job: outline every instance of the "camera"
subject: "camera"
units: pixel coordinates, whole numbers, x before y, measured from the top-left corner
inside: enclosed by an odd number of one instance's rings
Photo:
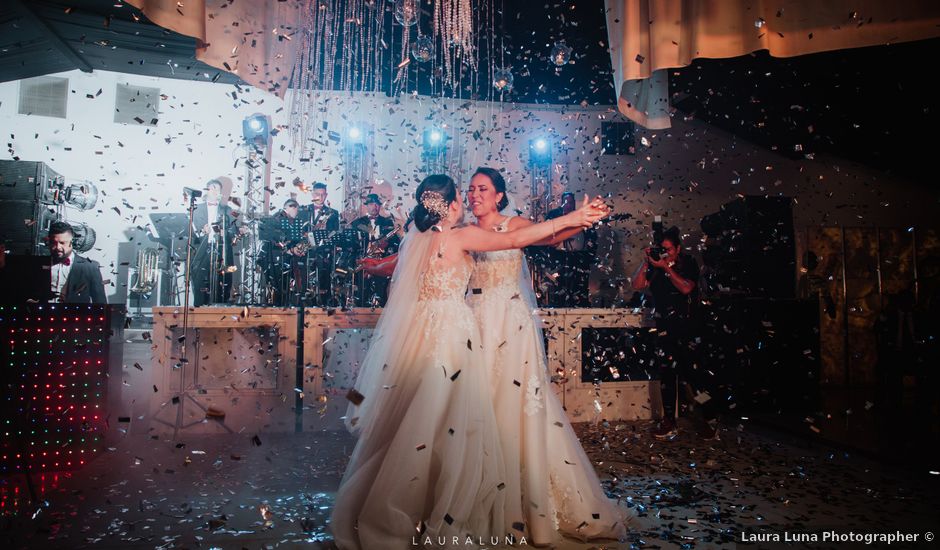
[[[659,260],[665,251],[661,245],[663,238],[663,224],[661,216],[654,216],[654,220],[652,224],[652,240],[654,244],[649,251],[649,257],[654,260]]]

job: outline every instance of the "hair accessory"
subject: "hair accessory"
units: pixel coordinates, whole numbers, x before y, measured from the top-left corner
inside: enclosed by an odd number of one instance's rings
[[[442,219],[446,218],[449,206],[441,193],[434,191],[426,191],[422,193],[420,201],[422,205],[426,209],[431,213]]]

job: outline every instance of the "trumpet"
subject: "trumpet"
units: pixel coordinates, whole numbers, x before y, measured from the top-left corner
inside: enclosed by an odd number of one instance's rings
[[[159,255],[156,249],[151,248],[139,249],[137,256],[135,281],[129,292],[134,294],[141,295],[150,293],[156,285],[159,266]]]

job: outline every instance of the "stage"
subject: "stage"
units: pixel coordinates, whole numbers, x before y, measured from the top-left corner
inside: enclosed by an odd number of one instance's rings
[[[147,368],[153,390],[145,395],[130,391],[119,399],[123,416],[134,416],[128,409],[139,406],[136,400],[147,397],[149,404],[137,424],[156,434],[169,435],[180,432],[212,433],[245,430],[264,432],[302,431],[322,427],[325,422],[337,422],[345,412],[345,395],[354,384],[359,362],[366,352],[371,332],[381,314],[381,309],[359,309],[212,307],[189,308],[187,336],[183,337],[183,308],[153,307],[152,355]],[[646,380],[613,380],[601,382],[584,373],[585,352],[581,341],[586,330],[643,330],[643,314],[627,309],[563,309],[540,310],[546,336],[546,349],[554,388],[573,422],[608,420],[647,420],[656,416],[660,408],[658,382]],[[182,343],[188,342],[187,354],[181,358]],[[317,413],[314,421],[305,411]],[[180,398],[181,380],[184,397]]]

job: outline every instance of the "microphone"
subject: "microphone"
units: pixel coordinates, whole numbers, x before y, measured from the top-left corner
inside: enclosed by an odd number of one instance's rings
[[[185,194],[190,196],[194,198],[198,198],[202,196],[203,192],[200,190],[195,189],[186,187],[183,188],[184,194]]]

